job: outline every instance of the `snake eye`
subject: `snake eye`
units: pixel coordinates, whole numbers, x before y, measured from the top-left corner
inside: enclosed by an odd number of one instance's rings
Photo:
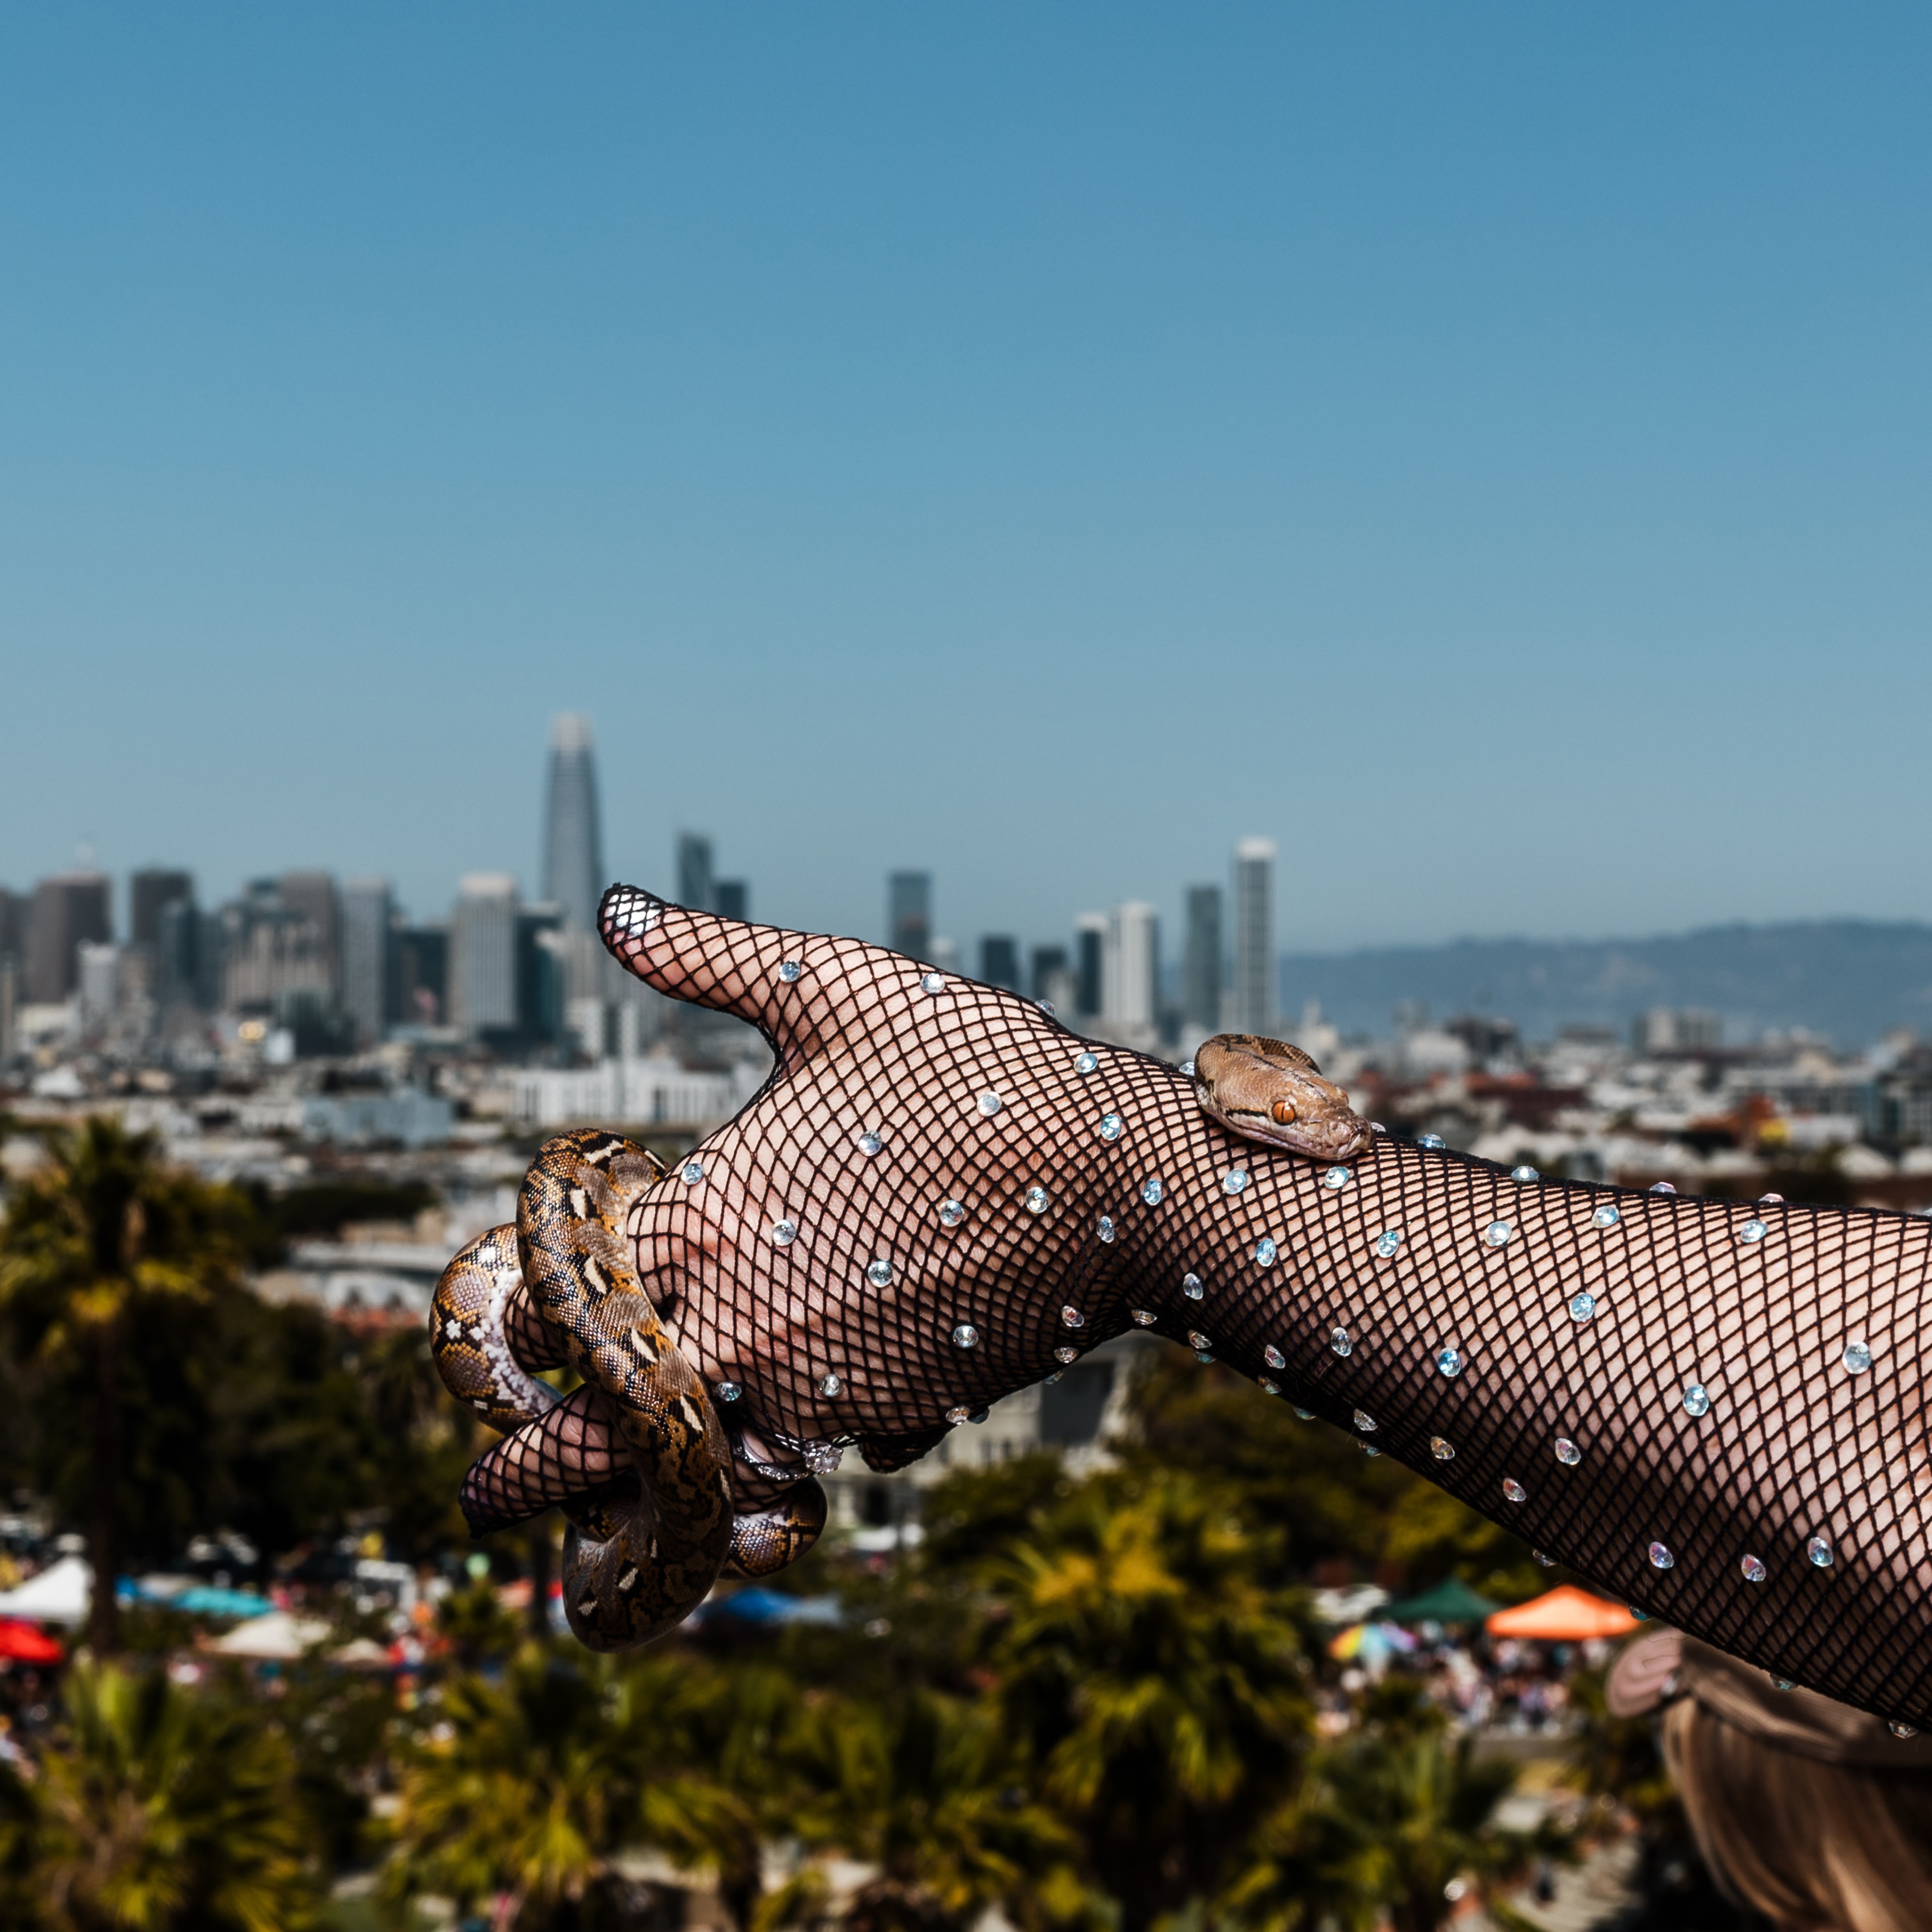
[[[1271,1118],[1277,1124],[1286,1125],[1292,1124],[1296,1118],[1295,1108],[1291,1102],[1283,1100],[1275,1102],[1270,1110]]]

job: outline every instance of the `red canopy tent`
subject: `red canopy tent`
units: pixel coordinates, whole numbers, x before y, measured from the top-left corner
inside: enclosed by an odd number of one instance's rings
[[[1638,1628],[1639,1619],[1627,1608],[1566,1584],[1522,1604],[1496,1612],[1485,1620],[1485,1629],[1494,1636],[1568,1642],[1624,1636]]]
[[[33,1624],[22,1619],[0,1617],[0,1658],[36,1664],[50,1664],[60,1662],[64,1654],[62,1645]]]

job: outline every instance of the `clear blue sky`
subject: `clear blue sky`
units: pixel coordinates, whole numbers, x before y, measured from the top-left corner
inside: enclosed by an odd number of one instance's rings
[[[931,866],[943,932],[1056,936],[1078,909],[1220,875],[1240,834],[1281,841],[1284,945],[1658,930],[1730,917],[1929,914],[1932,15],[1805,6],[382,6],[13,8],[0,19],[0,880],[19,887],[90,841],[104,866],[188,862],[210,899],[286,866],[389,872],[418,913],[440,912],[465,868],[534,870],[547,716],[582,708],[599,730],[612,869],[664,885],[676,826],[707,828],[764,916],[876,934],[889,866]]]

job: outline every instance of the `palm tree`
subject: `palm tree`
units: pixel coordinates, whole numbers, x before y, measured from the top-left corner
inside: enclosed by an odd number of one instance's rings
[[[17,1186],[0,1234],[0,1300],[20,1352],[50,1371],[78,1371],[86,1452],[86,1526],[94,1580],[88,1635],[97,1656],[110,1654],[119,1644],[115,1586],[122,1564],[125,1437],[123,1414],[128,1333],[137,1319],[203,1301],[235,1277],[236,1254],[225,1196],[186,1174],[161,1166],[152,1136],[130,1134],[111,1118],[92,1117],[76,1129],[49,1133],[47,1161]]]
[[[1024,1768],[991,1712],[925,1688],[883,1705],[827,1698],[808,1709],[794,1752],[808,1790],[792,1817],[793,1830],[807,1846],[837,1850],[875,1870],[840,1914],[842,1932],[961,1932],[994,1905],[1024,1927],[1090,1919],[1088,1895],[1072,1870],[1076,1841],[1050,1811],[1028,1797],[1018,1780]],[[824,1910],[823,1881],[810,1871],[759,1915],[763,1926],[816,1918]]]
[[[1274,1540],[1242,1524],[1226,1496],[1171,1478],[1126,1484],[1090,1484],[1006,1564],[1002,1582],[1010,1620],[993,1652],[1004,1718],[1037,1768],[1045,1794],[1078,1826],[1090,1873],[1118,1902],[1123,1932],[1135,1932],[1219,1887],[1238,1846],[1294,1789],[1312,1726],[1304,1649],[1288,1600],[1268,1583],[1277,1558]]]
[[[787,1747],[798,1718],[798,1694],[792,1675],[765,1664],[734,1660],[721,1668],[682,1670],[675,1701],[662,1711],[662,1720],[674,1735],[686,1762],[702,1766],[718,1784],[717,1799],[692,1820],[699,1829],[683,1849],[686,1859],[715,1869],[721,1902],[737,1932],[750,1932],[760,1916],[764,1845],[767,1839],[793,1834],[797,1783],[787,1765]]]
[[[382,1891],[396,1905],[430,1892],[452,1898],[464,1911],[487,1898],[507,1900],[503,1923],[520,1928],[592,1927],[622,1882],[616,1861],[626,1850],[652,1845],[694,1862],[729,1801],[711,1779],[675,1768],[675,1744],[660,1715],[675,1703],[680,1664],[668,1653],[620,1666],[584,1653],[528,1646],[511,1662],[500,1684],[460,1673],[446,1683],[436,1730],[406,1754],[394,1829],[397,1845],[383,1871]]]
[[[295,1787],[294,1760],[280,1732],[256,1708],[220,1690],[188,1692],[157,1670],[140,1672],[80,1660],[66,1679],[67,1733],[44,1760],[40,1778],[28,1794],[35,1814],[34,1883],[46,1918],[62,1932],[296,1932],[314,1924],[317,1884],[307,1859],[307,1832]]]
[[[1514,1920],[1494,1895],[1523,1874],[1534,1858],[1568,1856],[1567,1838],[1551,1826],[1533,1834],[1504,1831],[1490,1822],[1496,1805],[1514,1783],[1515,1768],[1505,1762],[1478,1762],[1471,1736],[1451,1740],[1440,1724],[1370,1730],[1330,1754],[1322,1768],[1324,1808],[1331,1830],[1366,1856],[1394,1932],[1433,1932],[1455,1914],[1460,1881],[1472,1880],[1490,1904],[1490,1916],[1508,1924]]]

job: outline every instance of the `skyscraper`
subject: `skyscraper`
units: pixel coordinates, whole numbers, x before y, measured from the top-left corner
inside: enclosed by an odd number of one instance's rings
[[[1030,996],[1036,1000],[1064,1006],[1070,1010],[1076,1004],[1075,997],[1070,996],[1067,988],[1072,983],[1066,948],[1058,945],[1036,946],[1032,950],[1030,965]]]
[[[0,959],[12,959],[17,967],[25,960],[32,902],[29,896],[0,889]]]
[[[1127,902],[1115,905],[1110,912],[1102,956],[1102,1017],[1112,1027],[1128,1029],[1151,1029],[1156,1024],[1159,1002],[1158,923],[1155,908],[1144,902]]]
[[[1190,886],[1186,892],[1187,923],[1183,989],[1184,1018],[1190,1027],[1210,1033],[1220,1029],[1222,969],[1222,891],[1218,885]]]
[[[1084,913],[1076,920],[1075,974],[1076,982],[1076,1011],[1082,1017],[1097,1018],[1102,1010],[1105,950],[1108,922],[1104,914]]]
[[[163,912],[166,905],[184,900],[192,904],[195,896],[192,875],[183,870],[153,867],[133,872],[129,879],[130,942],[134,945],[158,950],[161,942]]]
[[[587,717],[565,712],[554,717],[550,728],[544,824],[542,897],[559,908],[566,930],[595,932],[596,908],[608,880],[604,872],[592,727]]]
[[[980,978],[986,983],[1016,992],[1020,990],[1019,951],[1017,940],[1010,934],[989,934],[982,936],[980,946]]]
[[[932,874],[923,871],[898,871],[888,875],[888,944],[892,950],[918,960],[928,958],[932,936]]]
[[[475,1036],[488,1030],[513,1028],[518,1022],[518,900],[516,881],[511,875],[487,873],[465,875],[449,926],[448,964],[449,1022]]]
[[[30,1004],[60,1004],[78,985],[80,946],[84,943],[106,943],[112,936],[110,881],[104,874],[77,872],[58,875],[38,882],[29,916],[26,949],[26,996]]]
[[[332,874],[318,871],[298,871],[284,873],[278,882],[282,904],[297,919],[307,920],[314,929],[316,956],[322,962],[328,991],[340,990],[341,968],[340,904],[334,878]]]
[[[1234,1024],[1236,1030],[1268,1035],[1275,1024],[1276,966],[1273,903],[1274,872],[1276,849],[1274,842],[1260,837],[1240,840],[1235,850],[1234,891]]]
[[[346,880],[341,890],[341,1004],[344,1012],[354,1025],[359,1046],[381,1042],[391,1004],[392,904],[388,880],[372,878]]]
[[[712,911],[716,910],[712,840],[706,836],[681,832],[677,838],[676,862],[678,881],[677,904],[693,910]]]

